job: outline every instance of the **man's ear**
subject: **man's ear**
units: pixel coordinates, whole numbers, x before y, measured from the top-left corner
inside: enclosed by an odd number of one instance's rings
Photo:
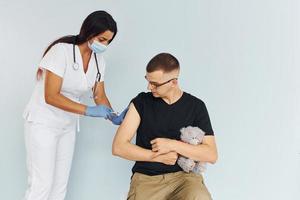
[[[178,80],[176,79],[174,80],[172,80],[172,84],[173,86],[177,86],[178,84]]]

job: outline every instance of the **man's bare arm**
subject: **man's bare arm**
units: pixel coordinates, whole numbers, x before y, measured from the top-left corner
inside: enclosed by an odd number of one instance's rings
[[[143,148],[131,143],[131,141],[134,136],[135,135],[141,120],[139,115],[133,103],[131,103],[128,111],[122,123],[119,127],[115,136],[112,147],[112,154],[129,160],[138,161],[155,162],[159,162],[171,165],[175,164],[178,156],[176,152],[170,152],[154,157],[155,153],[150,150]]]
[[[185,143],[181,141],[174,140],[165,138],[157,138],[151,141],[152,147],[152,151],[157,153],[153,156],[157,156],[168,152],[173,151],[177,152],[179,154],[189,158],[193,160],[207,162],[212,163],[212,164],[216,162],[217,158],[218,157],[216,144],[214,136],[204,136],[202,143],[202,144],[197,145],[193,145]]]

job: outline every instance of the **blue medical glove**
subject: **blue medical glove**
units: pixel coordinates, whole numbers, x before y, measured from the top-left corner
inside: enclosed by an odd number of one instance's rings
[[[114,125],[120,125],[123,121],[127,112],[129,108],[128,106],[120,115],[113,115],[111,119],[110,119]]]
[[[87,106],[85,113],[86,116],[97,117],[102,117],[106,119],[109,118],[109,119],[112,118],[112,111],[114,111],[110,108],[104,105],[98,105],[94,106]]]

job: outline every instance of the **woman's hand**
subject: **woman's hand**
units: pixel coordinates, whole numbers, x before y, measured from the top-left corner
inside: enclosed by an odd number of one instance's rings
[[[102,117],[106,119],[110,119],[112,118],[114,114],[112,113],[113,111],[112,109],[104,105],[98,105],[94,106],[87,106],[85,113],[86,116],[97,117]]]
[[[128,110],[128,107],[119,115],[114,114],[110,119],[114,125],[120,125],[123,121]]]

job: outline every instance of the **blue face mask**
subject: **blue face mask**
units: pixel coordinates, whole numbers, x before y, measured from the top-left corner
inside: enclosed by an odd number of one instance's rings
[[[93,41],[91,45],[89,41],[88,44],[89,47],[94,53],[99,54],[104,52],[107,48],[107,46],[97,41]]]

